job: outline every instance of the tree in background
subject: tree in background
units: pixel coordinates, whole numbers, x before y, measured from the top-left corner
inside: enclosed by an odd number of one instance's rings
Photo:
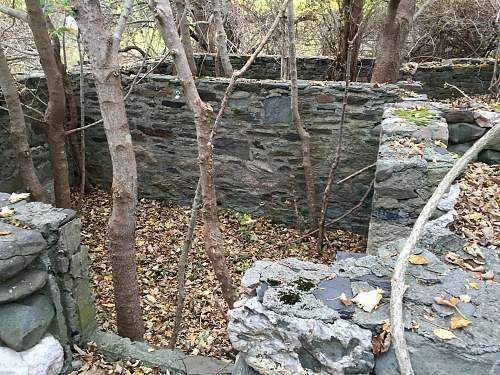
[[[2,47],[0,45],[0,86],[9,111],[10,121],[10,126],[9,130],[14,148],[20,177],[24,186],[31,194],[33,199],[38,201],[47,202],[47,196],[36,174],[27,137],[24,115],[15,82],[10,72],[8,64]]]
[[[399,72],[402,61],[402,54],[412,22],[415,11],[415,0],[390,0],[388,4],[387,12],[382,31],[377,48],[376,60],[374,69],[372,75],[371,82],[377,83],[396,82],[399,78]]]
[[[173,56],[177,74],[182,85],[186,102],[193,113],[197,136],[199,167],[200,165],[200,181],[202,197],[203,229],[205,244],[205,250],[211,262],[217,277],[221,285],[223,297],[231,309],[235,300],[235,293],[230,272],[225,259],[223,239],[220,231],[217,213],[217,203],[215,185],[215,175],[213,157],[213,145],[211,141],[213,110],[210,105],[202,101],[197,90],[194,80],[190,71],[188,62],[179,37],[170,4],[168,0],[149,0],[149,5],[157,21],[158,26],[166,44]]]
[[[133,0],[126,0],[114,33],[107,30],[98,0],[74,0],[74,8],[77,21],[88,52],[95,82],[105,131],[112,162],[113,174],[112,192],[113,204],[112,213],[108,224],[109,250],[111,258],[115,305],[117,316],[118,333],[133,340],[143,340],[144,326],[140,304],[140,297],[136,272],[135,247],[135,230],[137,195],[137,173],[135,157],[126,113],[120,76],[120,69],[118,53],[122,34],[125,27],[128,15],[133,4]]]
[[[55,203],[57,207],[70,207],[71,203],[68,167],[65,145],[65,131],[64,127],[65,115],[65,95],[62,77],[57,65],[53,51],[49,35],[45,16],[38,0],[26,0],[27,17],[27,21],[33,34],[35,44],[40,58],[40,62],[46,78],[49,100],[45,114],[45,120],[47,124],[47,138],[54,182]]]

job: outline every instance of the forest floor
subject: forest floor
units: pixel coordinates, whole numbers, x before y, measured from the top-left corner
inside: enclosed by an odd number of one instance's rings
[[[166,346],[170,337],[175,311],[177,286],[176,279],[177,265],[191,209],[165,202],[141,199],[138,206],[136,242],[139,280],[146,331],[145,339],[149,343],[160,346]],[[237,212],[225,210],[220,213],[221,228],[224,238],[226,255],[235,285],[239,285],[242,274],[258,259],[280,259],[291,256],[323,263],[331,262],[335,250],[354,252],[364,252],[366,244],[361,236],[341,231],[328,231],[328,250],[321,256],[315,253],[312,242],[302,240],[300,231],[275,224],[264,218],[254,218]],[[177,347],[187,354],[197,354],[232,360],[235,356],[226,333],[225,304],[220,294],[217,281],[203,249],[202,227],[198,224],[187,271],[187,296],[182,325]],[[461,191],[459,200],[456,206],[458,214],[452,230],[484,245],[500,244],[500,166],[489,166],[479,162],[470,165],[460,182]],[[106,228],[111,210],[109,193],[96,191],[86,197],[82,211],[82,243],[89,246],[91,262],[90,275],[96,297],[97,316],[101,329],[115,331],[116,327],[111,270],[107,252]],[[117,366],[124,373],[160,373],[139,365],[110,363],[104,361],[91,349],[79,354],[81,360],[95,369],[103,372],[77,372],[81,374],[100,373],[116,373]]]
[[[190,208],[156,200],[141,199],[138,206],[136,240],[138,277],[146,328],[145,341],[158,346],[167,346],[175,315],[177,286],[176,277],[179,259],[190,214]],[[239,285],[243,273],[257,260],[274,260],[292,257],[322,262],[332,262],[336,250],[352,252],[364,252],[366,244],[363,237],[343,231],[331,231],[327,233],[327,248],[322,256],[318,255],[309,240],[301,240],[301,231],[276,224],[265,218],[253,218],[249,215],[222,209],[219,216],[224,241],[226,256],[235,287]],[[233,357],[231,346],[227,338],[225,313],[227,309],[219,290],[219,285],[205,252],[201,223],[199,220],[189,258],[186,287],[187,296],[181,330],[177,346],[187,354],[197,354],[229,359]],[[86,197],[82,209],[82,243],[88,246],[91,260],[90,275],[96,297],[97,316],[101,329],[115,331],[116,319],[113,300],[112,274],[108,255],[106,238],[107,224],[111,211],[110,194],[103,191],[96,191]]]

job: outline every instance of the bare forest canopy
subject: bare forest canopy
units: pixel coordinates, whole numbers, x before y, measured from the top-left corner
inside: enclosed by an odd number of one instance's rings
[[[497,12],[500,7],[500,0],[418,0],[407,40],[402,51],[403,61],[413,61],[418,62],[461,57],[493,57],[495,53],[498,29],[496,25]],[[342,50],[342,31],[345,20],[344,8],[359,4],[362,8],[362,14],[358,20],[360,45],[359,58],[376,56],[379,37],[382,30],[388,2],[383,0],[299,0],[294,2],[296,14],[296,47],[299,56],[325,56],[336,57]],[[224,25],[227,36],[228,52],[232,54],[249,54],[253,51],[272,23],[278,10],[280,0],[235,0],[226,2]],[[153,59],[161,58],[166,52],[165,45],[146,2],[140,0],[130,13],[120,46],[121,64],[130,64],[147,56]],[[2,43],[13,71],[22,72],[40,69],[36,49],[28,24],[1,15],[0,28],[2,32]],[[77,42],[78,28],[74,18],[70,0],[41,0],[45,13],[49,15],[54,26],[53,33],[60,37],[65,45],[64,55],[68,68],[79,64]],[[187,15],[194,52],[217,52],[216,30],[210,1],[192,0]],[[285,27],[284,22],[265,46],[262,54],[281,55],[284,49]],[[123,8],[123,1],[100,1],[106,24],[111,28],[118,18]],[[0,0],[0,5],[25,10],[24,0]]]

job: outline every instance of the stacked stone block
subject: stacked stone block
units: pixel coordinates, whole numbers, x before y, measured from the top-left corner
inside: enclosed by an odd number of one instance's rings
[[[96,327],[93,302],[87,273],[88,267],[86,248],[80,245],[80,220],[73,210],[55,208],[47,204],[23,201],[14,203],[8,201],[11,194],[0,193],[0,209],[6,207],[14,213],[0,220],[0,305],[0,373],[17,374],[56,374],[69,368],[71,357],[71,345],[86,340]]]

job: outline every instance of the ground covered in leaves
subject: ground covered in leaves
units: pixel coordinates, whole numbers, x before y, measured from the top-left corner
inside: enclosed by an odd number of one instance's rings
[[[460,189],[460,197],[456,205],[457,215],[451,229],[465,237],[475,241],[484,246],[493,245],[500,246],[500,165],[489,165],[482,163],[474,163],[469,165],[464,175],[459,183]]]
[[[141,199],[139,203],[137,219],[136,245],[139,283],[142,294],[142,305],[146,328],[145,341],[158,346],[166,346],[170,337],[175,313],[177,285],[176,281],[177,265],[189,219],[190,209],[165,202]],[[311,242],[302,239],[299,231],[275,224],[264,218],[256,218],[232,211],[220,211],[220,225],[224,238],[226,255],[235,285],[239,285],[242,274],[258,259],[280,259],[291,256],[314,261],[331,262],[335,250],[358,252],[364,251],[365,245],[363,237],[340,231],[328,232],[328,248],[321,257],[311,249]],[[203,249],[202,223],[198,224],[187,271],[187,295],[182,326],[177,347],[188,354],[197,354],[232,359],[233,355],[226,331],[225,304],[220,294],[217,280]],[[96,297],[98,320],[101,327],[106,330],[115,330],[115,317],[111,268],[107,251],[106,228],[111,210],[109,193],[97,191],[86,197],[82,210],[82,242],[89,247],[91,262],[90,274]]]

